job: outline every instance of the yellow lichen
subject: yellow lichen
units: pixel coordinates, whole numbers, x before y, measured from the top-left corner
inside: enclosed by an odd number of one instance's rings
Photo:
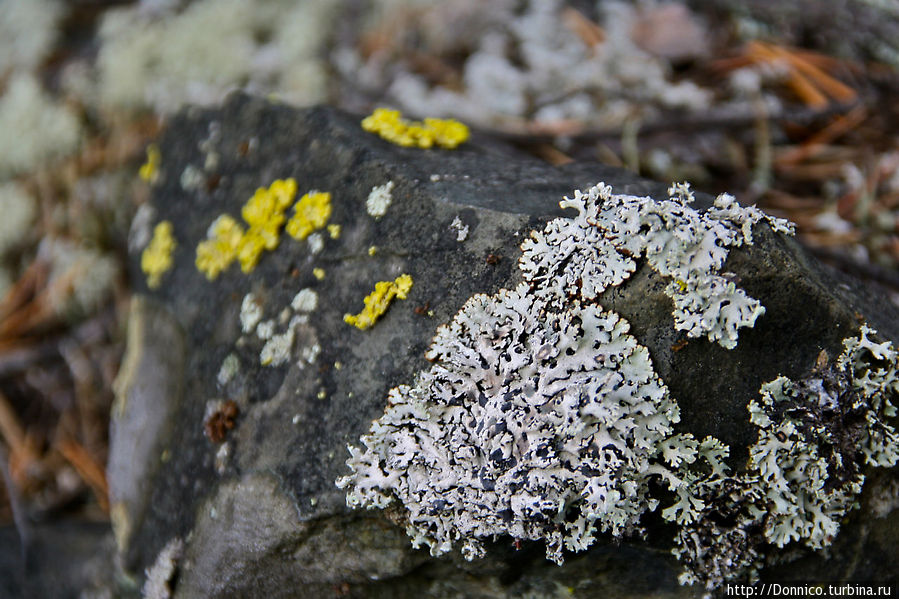
[[[171,268],[173,262],[172,254],[177,244],[172,233],[172,223],[168,221],[162,221],[156,225],[152,239],[141,255],[141,268],[147,276],[147,283],[150,288],[155,288],[159,286],[163,274]]]
[[[324,279],[326,274],[324,269],[320,268],[314,268],[313,271],[313,275],[316,279],[320,281]]]
[[[345,322],[362,330],[368,330],[386,311],[394,298],[405,299],[413,284],[412,276],[404,274],[391,281],[385,281],[377,282],[374,291],[364,298],[364,309],[357,315],[346,314],[343,318]]]
[[[252,197],[242,207],[241,214],[248,227],[246,231],[229,215],[221,215],[210,228],[208,238],[197,246],[196,267],[211,280],[228,267],[236,257],[244,274],[252,271],[258,263],[263,251],[276,249],[280,240],[280,229],[286,218],[285,213],[296,195],[297,185],[295,179],[289,178],[282,180],[276,180],[267,188],[258,188]]]
[[[400,111],[383,108],[374,109],[373,114],[365,118],[361,123],[364,130],[377,134],[389,142],[406,147],[430,148],[435,144],[446,149],[454,149],[469,138],[469,130],[467,126],[457,121],[449,119],[425,118],[424,122],[410,121],[402,118]]]
[[[373,256],[377,254],[378,250],[377,246],[372,245],[368,248],[367,252],[369,256]]]
[[[232,261],[236,258],[244,236],[243,228],[230,216],[225,214],[218,217],[209,228],[208,235],[209,239],[200,242],[197,248],[197,255],[195,263],[198,269],[206,275],[207,279],[213,280],[224,270],[228,268]]]
[[[161,159],[161,154],[156,144],[151,144],[146,148],[147,160],[139,169],[139,177],[143,180],[151,183],[155,182],[158,178],[159,171],[158,170]]]
[[[340,224],[330,224],[326,226],[331,239],[337,239],[340,237],[342,228]]]
[[[324,227],[332,211],[330,193],[325,192],[309,191],[294,206],[295,213],[288,222],[286,226],[287,233],[298,240],[303,240],[313,232]]]

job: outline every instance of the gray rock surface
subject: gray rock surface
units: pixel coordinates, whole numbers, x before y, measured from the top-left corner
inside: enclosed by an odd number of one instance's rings
[[[347,443],[355,443],[384,410],[388,390],[429,366],[423,355],[438,325],[449,321],[470,296],[512,287],[521,280],[516,264],[524,236],[560,214],[559,199],[602,180],[620,193],[665,196],[666,187],[596,163],[552,167],[478,136],[454,151],[401,148],[362,131],[358,117],[327,108],[300,110],[236,94],[219,110],[187,110],[170,122],[160,141],[162,164],[151,202],[150,224],[171,220],[177,242],[173,266],[158,289],[143,288],[139,251],[132,256],[131,273],[144,297],[134,300],[128,357],[118,384],[109,473],[116,535],[125,568],[140,576],[174,538],[184,541],[174,592],[175,597],[232,597],[352,596],[369,597],[662,597],[699,596],[701,589],[677,585],[678,564],[670,554],[670,533],[659,517],[648,518],[646,539],[602,541],[558,566],[544,559],[542,544],[497,537],[483,559],[466,563],[456,551],[438,559],[411,547],[397,513],[349,510],[335,480],[346,473]],[[821,349],[838,356],[842,339],[855,335],[862,319],[893,342],[899,341],[899,310],[877,291],[867,290],[817,264],[795,241],[758,226],[753,246],[731,250],[725,267],[767,310],[752,329],[742,329],[737,349],[728,350],[700,338],[681,346],[662,278],[648,268],[639,268],[624,286],[608,290],[600,301],[630,321],[632,333],[650,352],[655,368],[681,406],[680,430],[717,437],[732,446],[731,465],[741,467],[753,438],[745,407],[762,383],[783,375],[798,379],[810,372]],[[287,176],[297,179],[300,194],[315,188],[333,194],[331,222],[343,227],[337,240],[325,234],[321,253],[287,237],[247,275],[235,265],[210,282],[194,266],[196,248],[213,219],[225,212],[239,219],[240,208],[256,189]],[[897,511],[876,522],[865,508],[853,512],[828,555],[798,552],[799,562],[763,572],[780,578],[894,580],[899,568]],[[307,323],[298,326],[291,360],[284,366],[261,366],[263,339],[241,330],[241,302],[252,291],[278,333],[286,328],[280,316],[303,287],[316,290],[320,304]],[[395,301],[375,327],[363,332],[344,323],[343,314],[358,312],[376,283],[404,273],[415,279],[407,300]],[[211,407],[231,399],[240,411],[220,444],[203,432]],[[377,221],[364,208],[370,189],[393,180],[392,204]],[[891,483],[883,472],[868,485],[862,499]],[[298,355],[318,344],[315,363],[298,366]],[[454,219],[468,227],[468,237],[460,242]],[[222,363],[236,364],[233,376],[223,376]],[[697,206],[708,207],[712,199],[699,193]]]

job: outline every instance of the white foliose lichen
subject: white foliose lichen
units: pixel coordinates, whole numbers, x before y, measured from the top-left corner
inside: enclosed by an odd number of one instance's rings
[[[548,558],[561,562],[564,550],[585,550],[600,531],[619,536],[638,531],[640,518],[666,500],[661,516],[677,526],[675,553],[685,566],[682,583],[701,582],[711,589],[737,577],[753,576],[769,549],[797,541],[815,549],[829,544],[862,487],[861,466],[891,466],[899,461],[899,437],[889,423],[899,391],[898,356],[890,344],[872,341],[873,332],[864,326],[858,339],[846,339],[843,355],[826,371],[822,367],[797,384],[782,377],[763,386],[759,401],[750,402],[750,420],[759,430],[746,470],[733,475],[726,464],[730,448],[711,436],[701,440],[673,430],[680,409],[652,368],[648,350],[629,334],[628,322],[597,304],[601,291],[626,281],[641,258],[663,276],[675,279],[666,290],[675,300],[675,325],[731,348],[737,341],[737,328],[753,325],[762,307],[718,273],[730,247],[752,242],[752,227],[764,218],[777,233],[791,233],[791,226],[722,195],[705,214],[689,207],[692,196],[686,186],[673,186],[666,201],[615,194],[601,184],[562,203],[579,211],[577,217],[556,219],[524,243],[520,267],[526,280],[514,289],[472,296],[450,323],[439,328],[427,356],[434,364],[413,382],[390,390],[386,411],[362,438],[362,448],[350,446],[349,474],[337,480],[352,507],[382,508],[399,501],[408,516],[407,530],[416,546],[423,543],[437,556],[459,542],[467,559],[483,554],[483,539],[507,534],[517,539],[543,539]]]
[[[184,542],[180,537],[174,537],[162,549],[151,567],[145,571],[146,580],[142,590],[142,596],[146,599],[170,599],[173,593],[172,583],[177,573],[178,563],[183,558]]]
[[[759,301],[749,297],[730,280],[718,273],[728,254],[728,248],[752,243],[751,228],[761,220],[766,220],[776,232],[792,233],[792,226],[785,221],[768,216],[756,208],[740,206],[729,194],[721,194],[710,209],[702,213],[690,206],[694,198],[687,184],[673,185],[666,200],[612,193],[611,186],[599,184],[560,203],[563,208],[574,208],[578,213],[574,218],[562,217],[551,221],[543,231],[535,231],[522,245],[521,269],[526,279],[562,301],[577,295],[592,301],[607,288],[621,284],[633,273],[641,256],[659,274],[671,280],[664,292],[673,299],[675,327],[691,337],[705,336],[727,348],[736,347],[739,327],[751,327],[764,310]]]
[[[820,365],[808,377],[796,382],[782,376],[761,386],[760,398],[749,403],[750,422],[758,428],[757,440],[750,448],[747,471],[735,477],[706,477],[685,488],[696,503],[684,522],[691,524],[678,532],[675,552],[687,567],[681,579],[686,582],[704,582],[710,590],[726,580],[747,574],[753,577],[765,544],[781,548],[796,541],[816,550],[831,544],[845,515],[855,506],[864,481],[863,467],[891,467],[899,463],[899,435],[890,422],[896,415],[894,403],[899,397],[899,356],[889,342],[873,342],[874,330],[862,325],[859,336],[843,340],[844,351],[832,365]]]
[[[389,181],[382,185],[373,187],[366,200],[366,209],[369,215],[378,220],[385,215],[392,201],[392,190],[394,185],[393,181]]]
[[[242,300],[240,315],[241,326],[244,333],[251,333],[257,326],[262,319],[263,313],[261,302],[254,294],[248,293]]]
[[[451,223],[451,227],[456,233],[456,239],[458,242],[462,242],[466,240],[469,234],[470,229],[468,225],[464,224],[460,218],[456,216]]]
[[[348,489],[348,504],[383,507],[397,497],[409,512],[409,532],[416,544],[425,542],[436,556],[450,549],[452,541],[461,538],[466,556],[481,555],[481,539],[503,533],[519,539],[546,539],[548,558],[561,562],[563,547],[577,551],[590,545],[597,530],[618,536],[634,530],[642,513],[655,505],[646,498],[651,462],[661,441],[670,436],[680,413],[653,369],[647,350],[628,334],[629,325],[617,315],[594,305],[576,305],[565,311],[553,311],[546,300],[532,295],[526,283],[513,290],[472,297],[449,325],[440,327],[427,357],[436,363],[412,385],[392,389],[387,410],[362,440],[365,449],[351,448],[350,467],[355,471],[337,484]]]

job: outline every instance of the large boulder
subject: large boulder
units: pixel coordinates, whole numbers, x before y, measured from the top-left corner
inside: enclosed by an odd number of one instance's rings
[[[478,135],[455,150],[398,147],[360,128],[360,118],[329,108],[298,110],[269,101],[234,94],[220,110],[186,110],[171,120],[158,144],[161,161],[144,172],[153,182],[152,197],[133,224],[131,273],[138,290],[132,306],[127,355],[116,387],[109,472],[114,530],[125,569],[148,578],[146,589],[178,597],[405,596],[694,596],[726,579],[748,581],[757,573],[774,580],[894,580],[899,568],[897,514],[888,515],[898,488],[888,468],[871,469],[864,456],[876,454],[887,467],[890,453],[860,446],[892,430],[877,399],[848,414],[827,407],[828,422],[814,428],[793,403],[813,400],[813,387],[852,386],[844,340],[859,338],[862,323],[875,330],[862,343],[899,342],[899,309],[882,295],[818,265],[786,231],[784,224],[742,208],[698,193],[690,205],[661,185],[597,164],[550,166]],[[629,376],[619,362],[640,359],[664,420],[635,450],[633,430],[615,432],[635,478],[629,511],[614,523],[581,497],[585,477],[602,478],[602,472],[567,472],[550,491],[574,512],[549,519],[522,508],[506,519],[479,520],[467,511],[480,501],[508,501],[490,480],[467,475],[461,449],[452,446],[434,389],[477,374],[456,368],[455,356],[514,330],[524,346],[540,334],[549,353],[567,325],[578,330],[572,355],[604,348],[602,339],[585,346],[588,317],[630,323],[611,336],[631,344],[599,367],[591,355],[557,386],[560,396],[602,377]],[[753,549],[743,565],[721,573],[721,560],[688,554],[675,541],[694,530],[661,515],[677,496],[677,488],[649,470],[677,471],[705,489],[708,505],[741,489],[764,505],[771,493],[750,456],[790,418],[799,423],[795,450],[814,446],[820,465],[852,458],[851,474],[820,473],[826,521],[842,524],[824,543],[828,552],[809,550],[811,533],[778,544],[776,515],[734,516],[734,523],[700,524],[727,509],[693,513],[697,535],[715,535],[740,521]],[[210,281],[197,267],[197,247],[216,232],[213,222],[224,213],[240,221],[242,208],[258,189],[292,177],[299,190],[331,193],[327,225],[300,242],[274,227],[281,242],[244,273],[236,262]],[[529,235],[559,217],[559,233],[576,237],[572,222],[588,229],[604,218],[606,232],[621,218],[661,211],[637,196],[652,196],[687,225],[707,231],[722,261],[692,273],[662,264],[670,248],[652,257],[646,225],[623,233],[615,247]],[[695,292],[701,273],[718,278],[729,294],[717,311],[746,300],[746,312],[731,324],[708,325],[708,312],[685,307],[677,321],[674,302]],[[662,442],[695,449],[708,436],[729,447],[727,475],[699,464],[687,475],[662,457]],[[408,480],[444,458],[457,481],[445,495],[457,503],[421,513],[422,483]],[[146,281],[144,251],[158,222],[171,222],[173,266]],[[382,486],[371,492],[372,466],[361,462],[400,448],[396,432],[419,431],[414,449],[408,472],[381,462]],[[561,551],[565,517],[597,525],[596,540],[584,552]],[[619,277],[588,292],[591,254],[633,262]],[[365,331],[346,322],[378,288],[388,310]],[[490,319],[507,308],[523,315],[521,329],[497,327]],[[599,182],[610,185],[562,211],[558,201]],[[469,321],[442,329],[476,293],[487,304],[480,312],[468,304]],[[826,436],[860,414],[877,421],[876,430],[856,428]],[[446,400],[465,411],[498,399],[475,395]],[[751,421],[747,406],[754,400],[775,424]],[[679,586],[678,573],[691,564],[699,586]],[[568,262],[580,264],[567,289],[559,282]],[[419,401],[417,416],[398,414],[396,405]],[[759,389],[783,375],[794,387]],[[532,369],[503,375],[526,385]],[[467,562],[458,550],[464,546],[484,555]],[[548,543],[563,566],[544,559]],[[484,363],[476,368],[499,373],[505,366]],[[381,432],[361,441],[379,417]],[[410,535],[440,554],[411,546]],[[350,468],[348,444],[361,456]],[[580,400],[602,406],[605,394]],[[769,454],[784,464],[788,448]],[[566,481],[580,486],[564,498]],[[529,258],[519,266],[524,241]]]

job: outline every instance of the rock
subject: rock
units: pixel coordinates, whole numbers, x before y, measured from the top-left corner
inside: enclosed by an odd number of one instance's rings
[[[347,452],[384,412],[390,388],[409,383],[432,365],[424,357],[439,324],[448,323],[472,295],[513,288],[523,279],[517,264],[523,239],[563,213],[557,204],[563,196],[603,180],[619,193],[667,198],[666,187],[596,163],[552,167],[477,135],[455,151],[395,147],[360,128],[360,118],[327,108],[301,110],[236,94],[219,110],[186,110],[170,122],[159,143],[161,162],[149,209],[136,222],[131,236],[149,240],[151,227],[164,220],[174,223],[173,265],[154,290],[146,286],[139,250],[131,256],[131,274],[142,296],[133,301],[128,356],[117,386],[109,475],[116,535],[125,569],[138,574],[150,569],[160,589],[173,584],[175,597],[405,596],[467,597],[570,596],[684,597],[700,594],[700,587],[678,586],[679,563],[671,554],[671,526],[647,513],[645,536],[613,541],[605,535],[583,553],[566,553],[562,567],[543,559],[544,543],[499,537],[487,543],[485,558],[467,562],[455,550],[437,559],[411,546],[398,503],[385,510],[351,510],[335,481],[349,473]],[[753,231],[754,244],[731,249],[723,269],[767,310],[730,351],[704,338],[689,339],[674,329],[665,279],[644,264],[621,286],[608,288],[598,300],[630,322],[632,336],[649,350],[653,367],[681,408],[680,431],[716,437],[731,447],[730,465],[741,470],[757,434],[746,409],[763,384],[782,375],[798,381],[811,374],[822,349],[834,358],[864,320],[887,340],[899,341],[899,310],[885,298],[819,265],[793,240],[760,223]],[[340,224],[340,232],[323,228],[313,240],[298,242],[283,233],[277,250],[264,252],[254,270],[245,275],[236,263],[210,282],[195,266],[196,249],[214,220],[224,213],[240,219],[241,207],[258,188],[289,177],[296,179],[299,196],[314,189],[331,193],[330,224]],[[899,570],[895,536],[872,524],[872,514],[856,509],[825,560],[823,554],[797,549],[804,579],[886,579]],[[378,282],[394,282],[406,273],[413,281],[405,299],[394,298],[387,312],[367,331],[344,323],[344,315],[358,313]],[[393,182],[385,215],[375,219],[364,208],[371,189]],[[884,470],[865,491],[863,498],[892,484]],[[156,560],[166,546],[182,548],[165,554],[179,574]],[[694,207],[708,210],[714,199],[698,193]],[[773,570],[783,580],[792,570]],[[278,339],[289,353],[277,353]]]

